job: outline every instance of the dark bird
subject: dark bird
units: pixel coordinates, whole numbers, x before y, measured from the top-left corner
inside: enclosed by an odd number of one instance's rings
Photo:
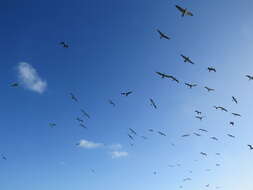
[[[218,141],[218,138],[214,137],[211,137],[211,139]]]
[[[241,117],[241,115],[237,113],[231,113],[235,116]]]
[[[198,133],[192,133],[197,136],[202,136]]]
[[[230,134],[226,134],[230,137],[233,138],[234,138],[236,137]]]
[[[84,120],[78,117],[77,116],[76,120],[81,123],[85,122],[84,121]]]
[[[9,86],[14,87],[18,87],[20,85],[17,83],[13,83]]]
[[[196,116],[194,117],[202,121],[202,119],[205,117],[203,116]]]
[[[185,178],[183,179],[184,183],[186,181],[191,181],[193,179],[189,178]]]
[[[134,140],[133,135],[132,137],[129,133],[128,136],[131,140]]]
[[[136,131],[131,128],[129,128],[129,129],[132,134],[137,135]]]
[[[189,57],[185,56],[182,54],[181,55],[181,56],[184,60],[185,64],[187,62],[193,64],[195,63],[193,62],[192,61]]]
[[[169,36],[162,32],[158,29],[156,31],[159,33],[160,37],[161,40],[163,38],[169,40],[171,39]]]
[[[154,132],[154,130],[153,129],[149,129],[149,132]]]
[[[190,89],[197,86],[197,84],[194,84],[186,83],[184,84],[190,88]]]
[[[216,153],[217,156],[220,156],[220,153]]]
[[[132,91],[129,91],[121,93],[121,95],[126,96],[130,96],[128,95],[132,94]]]
[[[199,116],[200,115],[203,113],[197,110],[195,110],[195,114],[196,112]]]
[[[214,71],[212,72],[216,72],[216,69],[212,67],[209,67],[207,68],[209,72]]]
[[[245,75],[249,80],[253,80],[253,76],[249,75]]]
[[[116,104],[111,100],[107,100],[109,101],[109,104],[113,105],[115,108]]]
[[[206,156],[207,156],[207,153],[201,152],[200,153],[201,155]]]
[[[232,121],[231,120],[229,124],[232,126],[234,126],[234,122]]]
[[[69,45],[64,42],[60,42],[59,44],[63,46],[61,47],[68,48],[69,48]]]
[[[49,126],[52,128],[56,126],[56,123],[49,123]]]
[[[215,109],[219,109],[223,111],[228,112],[228,110],[223,107],[219,106],[214,106]]]
[[[176,82],[179,83],[179,79],[178,81],[174,76],[165,74],[160,72],[156,72],[157,74],[161,76],[161,78],[166,78],[171,79]]]
[[[87,117],[89,119],[90,119],[90,115],[82,109],[79,111],[81,111],[83,115]]]
[[[232,101],[233,101],[237,104],[238,103],[237,99],[233,96],[232,97]]]
[[[199,130],[205,132],[209,132],[207,130],[203,129],[199,129]]]
[[[192,16],[193,16],[193,13],[192,13],[185,8],[183,8],[177,5],[175,5],[178,10],[182,13],[181,16],[184,17],[185,15]]]
[[[152,173],[155,175],[158,173],[155,171]]]
[[[191,135],[189,134],[185,134],[180,137],[189,137]]]
[[[214,89],[210,88],[206,86],[204,88],[209,92],[216,90]]]
[[[149,99],[152,106],[156,109],[157,109],[157,107],[153,99],[151,98]]]
[[[78,124],[83,128],[87,129],[87,127],[82,123]]]
[[[211,185],[208,184],[204,186],[208,187]]]
[[[221,164],[216,164],[217,167],[221,166],[219,165]]]
[[[246,145],[251,149],[249,150],[253,150],[253,146],[249,144],[250,145]]]
[[[76,102],[78,102],[78,100],[73,93],[70,93],[70,95],[71,99],[75,101]]]
[[[7,160],[7,159],[2,153],[1,156],[3,160]]]
[[[166,134],[162,132],[158,131],[158,134],[163,135],[161,136],[166,136]]]

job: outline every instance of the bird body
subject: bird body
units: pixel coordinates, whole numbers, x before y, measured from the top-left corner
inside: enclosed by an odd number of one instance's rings
[[[191,90],[192,88],[197,86],[197,84],[195,84],[185,83],[185,85],[189,87]]]
[[[207,68],[209,72],[213,71],[211,72],[216,72],[216,69],[212,67],[209,67]]]
[[[188,57],[182,54],[181,55],[182,59],[183,58],[185,63],[188,63],[186,62],[193,64],[195,63]]]
[[[210,88],[206,86],[204,88],[209,92],[216,90],[214,89]]]
[[[156,109],[157,109],[157,106],[152,98],[149,99],[152,106]]]
[[[130,95],[131,93],[132,95],[132,91],[129,91],[121,93],[121,95],[126,96],[126,97]]]
[[[177,5],[175,5],[177,9],[181,12],[181,16],[184,17],[185,15],[192,16],[193,16],[193,13],[192,13],[185,8],[183,8]]]
[[[159,33],[160,37],[161,40],[163,38],[169,40],[171,39],[169,36],[162,32],[158,29],[156,31]]]

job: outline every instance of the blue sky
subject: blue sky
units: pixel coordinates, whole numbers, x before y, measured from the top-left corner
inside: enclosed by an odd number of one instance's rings
[[[0,188],[6,190],[21,189],[30,190],[59,189],[63,190],[76,189],[112,190],[141,189],[178,189],[182,185],[184,189],[203,189],[208,183],[213,190],[217,185],[225,190],[252,190],[252,165],[253,153],[248,149],[247,144],[253,144],[252,135],[252,82],[247,80],[246,74],[252,75],[253,22],[252,1],[248,0],[238,1],[234,0],[190,1],[141,0],[115,1],[111,0],[75,1],[34,1],[28,0],[24,2],[15,0],[0,2],[1,41],[0,45],[1,59],[0,85],[1,89],[1,104],[0,151],[8,158],[0,161]],[[81,117],[80,109],[86,110],[92,118],[86,120],[87,130],[79,127],[75,117]],[[174,4],[186,7],[194,13],[194,17],[181,18]],[[180,80],[180,84],[157,77],[156,71],[164,72],[175,76]],[[180,135],[197,132],[199,128],[206,128],[209,132],[199,137],[192,135],[184,139]],[[128,144],[132,141],[127,137],[130,127],[137,131],[133,148]],[[159,29],[172,37],[170,41],[160,40],[155,29]],[[23,62],[28,68],[28,73],[35,77],[35,83],[28,76],[28,83],[21,68]],[[179,54],[189,55],[196,64],[192,65],[183,62]],[[201,110],[206,117],[201,123],[195,117],[195,109]],[[89,141],[95,147],[87,149],[87,145],[75,146],[81,140]],[[191,90],[183,86],[184,82],[197,83],[198,87]],[[220,104],[228,109],[230,113],[224,113],[212,107]],[[149,128],[167,133],[166,137],[148,132]],[[149,98],[153,98],[159,107],[156,111],[149,105]],[[122,97],[120,93],[131,89],[134,93],[128,97]],[[67,42],[70,47],[66,50],[59,45],[60,40]],[[69,98],[70,91],[79,99],[78,104]],[[203,86],[215,87],[215,92],[207,93]],[[217,73],[207,73],[208,66],[217,68]],[[125,156],[116,158],[111,154],[116,150]],[[230,112],[242,113],[242,118],[234,118]],[[9,87],[14,81],[22,84],[17,88]],[[238,97],[239,102],[238,106],[232,102],[232,96]],[[107,99],[112,99],[116,104],[116,108],[110,105]],[[53,129],[47,125],[52,121],[58,125]],[[235,128],[229,127],[229,121],[235,121]],[[211,135],[220,138],[218,142],[211,140]],[[209,153],[207,158],[201,157],[200,152]],[[235,139],[227,138],[227,133],[235,135]],[[190,177],[193,181],[183,182],[185,177]],[[147,136],[148,140],[140,139],[141,134]],[[170,169],[168,165],[182,164]],[[222,166],[216,167],[216,162]],[[217,151],[222,155],[216,156]]]

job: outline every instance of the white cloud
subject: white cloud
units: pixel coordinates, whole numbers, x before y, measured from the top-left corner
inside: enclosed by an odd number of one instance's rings
[[[36,70],[33,66],[27,63],[23,62],[21,62],[20,64],[19,62],[18,69],[19,79],[21,83],[25,88],[29,89],[38,93],[42,93],[46,90],[47,84],[47,82],[41,79]]]
[[[82,148],[91,149],[98,148],[104,145],[101,143],[97,143],[90,141],[88,141],[83,139],[79,141],[78,146]]]
[[[112,159],[113,158],[117,158],[124,157],[128,156],[128,152],[122,151],[115,151],[111,152]]]

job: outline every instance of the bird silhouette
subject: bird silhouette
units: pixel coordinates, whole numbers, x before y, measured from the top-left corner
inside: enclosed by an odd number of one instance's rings
[[[131,128],[129,128],[129,129],[132,134],[137,135],[137,132]]]
[[[128,96],[133,93],[132,91],[129,91],[121,93],[121,95],[126,96]]]
[[[197,86],[197,84],[195,84],[185,83],[185,85],[189,87],[191,90],[192,88]]]
[[[172,75],[168,75],[160,72],[155,72],[160,76],[162,77],[160,78],[166,78],[171,79],[176,82],[179,83],[179,80],[173,76]]]
[[[249,80],[253,80],[253,76],[249,75],[245,75]]]
[[[233,101],[237,104],[238,103],[237,99],[233,96],[232,97],[232,101]]]
[[[199,129],[199,130],[205,132],[209,132],[207,130],[203,129]]]
[[[218,141],[218,138],[214,137],[211,137],[211,139]]]
[[[169,36],[162,32],[158,29],[156,31],[159,33],[160,37],[160,39],[164,39],[162,38],[169,40],[171,39]]]
[[[235,116],[241,117],[241,114],[235,113],[231,113]]]
[[[188,63],[186,62],[193,64],[195,63],[188,57],[182,54],[181,55],[182,59],[183,58],[185,63]]]
[[[69,45],[64,42],[60,42],[59,44],[63,46],[61,47],[68,48],[69,48]]]
[[[19,85],[19,83],[13,83],[9,86],[14,87],[18,87]]]
[[[203,118],[206,118],[203,116],[195,116],[195,118],[199,119],[201,122]]]
[[[56,126],[56,123],[49,123],[49,126],[52,128]]]
[[[223,107],[219,106],[214,106],[215,109],[219,109],[223,111],[228,112],[228,110]]]
[[[251,149],[249,150],[253,150],[253,146],[249,144],[247,146]]]
[[[78,100],[73,93],[70,93],[70,96],[73,101],[78,102]]]
[[[234,126],[234,122],[232,121],[231,121],[228,123],[232,126]]]
[[[90,119],[90,115],[82,109],[81,110],[82,114],[88,118],[89,119]]]
[[[212,72],[216,72],[216,69],[212,67],[209,67],[207,68],[209,72],[214,71]]]
[[[152,98],[149,99],[152,106],[156,109],[157,109],[157,106]]]
[[[184,15],[193,16],[193,13],[189,11],[185,8],[180,7],[179,5],[175,5],[175,6],[181,13],[181,17],[182,17],[186,16]]]
[[[201,155],[206,156],[207,156],[207,153],[203,152],[200,152]]]
[[[110,104],[115,107],[116,105],[112,100],[108,100],[109,104]]]
[[[206,86],[204,88],[209,92],[215,91],[215,89],[210,88]]]
[[[233,138],[235,138],[235,136],[230,134],[226,134],[230,137]]]
[[[203,113],[197,110],[195,110],[195,114],[196,112],[199,116],[200,115]]]
[[[158,131],[158,134],[163,135],[161,136],[166,136],[166,134],[162,132]]]

